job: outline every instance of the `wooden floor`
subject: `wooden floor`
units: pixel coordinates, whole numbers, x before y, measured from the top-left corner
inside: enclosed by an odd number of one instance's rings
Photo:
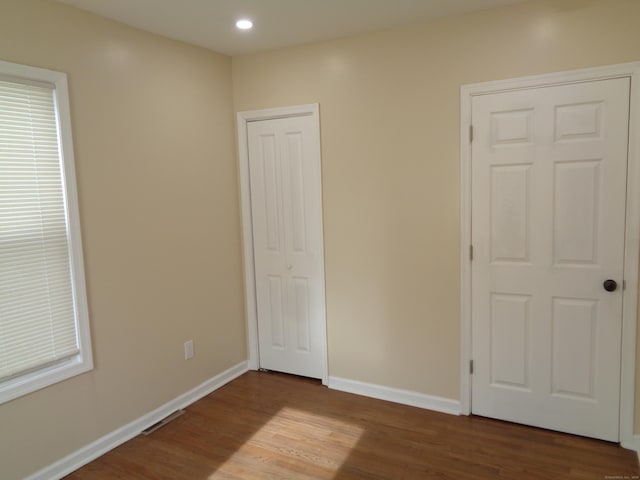
[[[610,479],[637,478],[639,472],[636,454],[614,444],[477,417],[453,416],[330,390],[312,381],[282,374],[249,372],[189,407],[185,414],[148,436],[139,436],[68,476],[66,480],[152,479],[156,480],[261,479],[457,479]]]

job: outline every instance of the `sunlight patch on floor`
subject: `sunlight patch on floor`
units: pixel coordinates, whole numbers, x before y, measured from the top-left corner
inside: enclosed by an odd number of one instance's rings
[[[249,439],[223,464],[209,476],[209,480],[224,478],[331,478],[340,468],[358,442],[365,429],[338,419],[288,407],[284,407]]]

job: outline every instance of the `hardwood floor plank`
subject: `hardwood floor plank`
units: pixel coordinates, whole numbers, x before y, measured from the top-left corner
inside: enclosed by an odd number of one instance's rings
[[[269,480],[435,479],[468,480],[496,479],[513,480],[543,479],[603,480],[608,476],[639,476],[640,472],[636,454],[610,443],[478,417],[453,416],[331,390],[312,380],[281,374],[249,372],[189,407],[186,413],[148,436],[138,436],[68,476],[66,480],[148,480]]]

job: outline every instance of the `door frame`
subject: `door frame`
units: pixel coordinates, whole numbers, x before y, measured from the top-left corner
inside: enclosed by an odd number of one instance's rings
[[[471,225],[471,134],[472,97],[480,95],[617,78],[631,78],[628,157],[623,290],[623,301],[619,438],[624,447],[640,451],[640,435],[634,435],[634,424],[638,282],[640,239],[640,62],[613,65],[465,85],[461,86],[460,139],[461,231],[460,244],[461,284],[461,379],[460,389],[461,413],[468,416],[471,412],[471,385],[470,362],[472,358],[472,321],[471,242],[472,238]]]
[[[248,128],[248,122],[305,116],[312,116],[315,132],[320,136],[319,103],[301,105],[260,110],[237,112],[237,119],[239,175],[241,203],[243,256],[244,268],[245,302],[247,325],[248,367],[251,371],[260,369],[259,358],[258,325],[256,289],[256,280],[253,245],[253,231],[251,207],[249,168]],[[321,251],[322,298],[321,327],[323,334],[321,339],[322,371],[322,385],[328,385],[328,370],[326,324],[326,303],[325,286],[323,226],[321,224],[319,244]],[[322,179],[320,167],[317,172],[318,178]],[[317,143],[320,147],[320,137]]]

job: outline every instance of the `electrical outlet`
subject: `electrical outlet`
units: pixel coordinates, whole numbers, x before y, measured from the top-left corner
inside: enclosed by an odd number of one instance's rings
[[[184,343],[184,348],[185,360],[191,359],[194,355],[194,347],[193,340],[189,340]]]

